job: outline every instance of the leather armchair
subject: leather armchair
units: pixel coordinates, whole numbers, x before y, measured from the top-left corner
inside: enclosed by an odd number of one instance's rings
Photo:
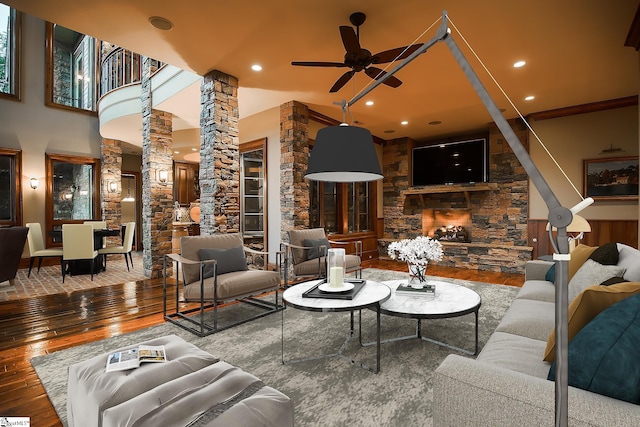
[[[15,285],[14,281],[21,258],[29,228],[16,226],[14,227],[0,228],[0,282],[8,281],[12,286]]]

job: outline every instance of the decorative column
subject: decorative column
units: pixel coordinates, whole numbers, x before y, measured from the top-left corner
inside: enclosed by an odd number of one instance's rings
[[[122,192],[121,185],[122,157],[122,142],[118,140],[103,138],[101,146],[101,218],[106,221],[109,228],[116,228],[120,226],[121,222],[121,196]],[[121,241],[121,237],[115,236],[107,238],[109,245],[116,245]],[[111,191],[113,186],[115,186],[115,191]]]
[[[291,230],[309,227],[309,206],[310,202],[309,185],[304,179],[308,164],[309,150],[309,111],[307,106],[297,101],[291,101],[280,106],[280,145],[281,149],[280,166],[281,228],[281,239],[288,242],[288,231]]]
[[[201,133],[200,164],[199,174],[200,186],[200,235],[209,235],[217,233],[235,233],[240,231],[239,156],[238,121],[239,117],[237,96],[238,82],[237,78],[215,70],[204,76],[201,88],[201,117],[200,121]]]
[[[143,222],[142,226],[143,258],[144,273],[146,277],[155,278],[162,277],[163,259],[165,254],[171,253],[171,225],[173,217],[173,170],[172,166],[173,156],[171,149],[172,139],[172,114],[152,109],[152,100],[151,75],[157,63],[150,58],[144,57],[142,71],[142,92],[141,96],[142,106],[143,138],[142,167],[142,214]],[[166,180],[161,180],[162,176],[161,171],[166,174]]]

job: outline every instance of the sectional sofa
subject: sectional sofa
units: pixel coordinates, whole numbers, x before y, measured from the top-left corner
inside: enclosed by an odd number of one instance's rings
[[[449,355],[437,369],[434,378],[434,425],[439,427],[472,425],[495,426],[554,426],[555,386],[553,372],[554,364],[548,360],[554,359],[555,291],[550,261],[529,261],[526,266],[525,283],[493,334],[475,360],[457,355]],[[625,245],[609,243],[608,250],[616,256],[602,264],[590,259],[604,248],[591,248],[580,244],[574,251],[569,266],[569,384],[579,383],[581,388],[569,385],[569,426],[640,426],[640,352],[639,326],[640,317],[640,251]],[[607,327],[621,323],[616,317],[624,309],[636,318],[614,338]],[[584,376],[589,364],[597,366],[584,385]],[[607,340],[615,343],[604,349]]]

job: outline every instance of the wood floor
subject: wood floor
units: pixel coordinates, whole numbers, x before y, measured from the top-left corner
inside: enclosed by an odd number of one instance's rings
[[[62,426],[30,362],[31,358],[86,343],[149,327],[163,322],[162,311],[162,279],[155,279],[101,287],[93,289],[0,303],[0,405],[0,416],[30,416],[32,426]],[[524,281],[523,275],[485,272],[433,266],[429,266],[428,274],[432,275],[515,286],[521,286]],[[406,264],[387,260],[375,260],[364,263],[364,267],[380,268],[398,271],[406,271]]]

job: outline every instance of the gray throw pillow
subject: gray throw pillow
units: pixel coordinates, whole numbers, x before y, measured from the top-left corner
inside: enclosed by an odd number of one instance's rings
[[[588,258],[585,262],[575,274],[568,285],[568,300],[570,302],[581,292],[588,287],[599,284],[613,277],[622,277],[625,271],[625,268],[612,265],[602,265]]]
[[[321,239],[304,239],[303,246],[313,248],[307,250],[307,260],[315,259],[326,255],[326,250],[331,247],[327,238],[323,238]]]
[[[217,273],[218,275],[236,271],[243,271],[248,270],[247,264],[243,248],[240,246],[236,247],[222,249],[214,248],[199,249],[198,253],[201,261],[215,259],[217,262]],[[213,264],[209,265],[205,266],[204,274],[204,278],[213,277]]]

